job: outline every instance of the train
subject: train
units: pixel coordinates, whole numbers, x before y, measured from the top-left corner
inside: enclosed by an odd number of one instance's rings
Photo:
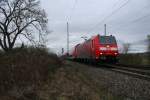
[[[111,35],[109,36],[105,36],[101,35],[97,34],[99,35],[94,36],[91,38],[87,40],[80,44],[77,44],[70,53],[69,56],[70,54],[71,59],[75,60],[76,61],[87,62],[91,62],[95,63],[104,62],[117,63],[118,61],[118,54],[119,56],[118,48],[115,36]]]

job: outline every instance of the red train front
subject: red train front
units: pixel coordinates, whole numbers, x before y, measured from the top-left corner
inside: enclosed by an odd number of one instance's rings
[[[73,58],[73,59],[82,61],[87,62],[91,61],[94,62],[110,61],[115,63],[116,61],[117,63],[118,52],[118,48],[117,43],[115,37],[111,35],[112,36],[102,36],[98,35],[96,36],[95,36],[81,44],[76,45],[72,53],[71,54]]]

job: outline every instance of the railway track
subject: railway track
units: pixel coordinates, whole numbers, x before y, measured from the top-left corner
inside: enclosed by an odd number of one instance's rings
[[[150,81],[150,70],[143,69],[139,68],[134,68],[127,66],[129,67],[125,66],[121,65],[123,66],[119,65],[104,64],[99,65],[104,67],[102,68],[106,68],[105,69],[113,71],[124,74],[138,78]]]
[[[140,67],[130,66],[119,64],[107,64],[103,63],[103,64],[94,65],[92,64],[93,67],[101,68],[106,70],[110,70],[115,72],[124,74],[130,76],[137,78],[142,79],[149,81],[150,81],[150,67],[141,67],[143,66]],[[79,62],[77,63],[81,63],[83,64],[90,65],[87,63]]]

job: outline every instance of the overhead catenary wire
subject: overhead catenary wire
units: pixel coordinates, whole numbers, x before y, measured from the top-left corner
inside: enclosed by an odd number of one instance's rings
[[[147,14],[142,16],[141,16],[131,21],[126,24],[118,25],[120,26],[114,29],[114,28],[111,30],[118,30],[122,28],[126,28],[132,25],[133,25],[133,24],[145,19],[146,17],[147,19],[150,15],[150,13]]]
[[[113,5],[111,8],[112,9],[122,1],[120,0],[116,0],[118,1],[114,4]],[[91,28],[90,32],[92,30]],[[90,26],[90,25],[89,24],[89,26]],[[87,33],[88,33],[88,32],[87,31]]]
[[[111,7],[114,7],[118,5],[120,2],[121,4],[121,0],[117,0],[117,2]],[[123,0],[123,1],[124,1],[125,0]]]
[[[117,27],[116,28],[112,27],[111,31],[115,31],[123,28],[123,29],[128,27],[142,20],[144,20],[144,19],[149,17],[150,15],[150,13],[148,13],[144,15],[136,18],[137,19],[134,19],[126,23],[121,24]],[[150,5],[148,5],[140,9],[141,10],[137,12],[142,12],[143,10],[148,8],[149,6],[150,8]],[[114,24],[113,26],[115,26]]]
[[[150,13],[149,13],[145,15],[136,19],[131,22],[131,23],[135,23],[144,19],[150,16]]]
[[[106,21],[105,20],[109,19],[109,18],[119,11],[121,9],[127,5],[131,0],[127,0],[125,3],[120,6],[118,7],[120,8],[118,8],[113,11],[101,21],[96,24],[91,30],[90,28],[90,31],[91,33],[94,29],[102,24],[104,24],[102,23]]]

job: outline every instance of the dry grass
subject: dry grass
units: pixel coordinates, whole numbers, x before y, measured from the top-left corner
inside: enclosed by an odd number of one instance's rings
[[[43,88],[38,90],[38,92],[37,92],[40,97],[41,100],[122,100],[119,96],[115,96],[110,93],[102,86],[95,81],[100,81],[96,79],[98,76],[94,78],[90,77],[92,76],[87,73],[91,72],[86,69],[90,69],[86,66],[86,68],[84,65],[70,62],[66,61],[63,66],[65,66],[60,68],[59,68],[53,76],[51,82],[50,80],[49,84],[44,85]],[[95,74],[94,72],[93,74]]]
[[[119,60],[121,64],[134,65],[150,65],[150,56],[146,53],[142,53],[140,54],[122,54],[119,56]]]
[[[7,95],[19,97],[25,94],[26,91],[30,91],[32,95],[32,91],[44,83],[48,80],[49,80],[50,76],[55,70],[61,66],[61,62],[57,56],[58,55],[52,54],[54,53],[49,53],[47,49],[45,48],[38,48],[30,47],[22,49],[21,50],[17,48],[10,52],[5,53],[1,51],[0,56],[0,96]]]

